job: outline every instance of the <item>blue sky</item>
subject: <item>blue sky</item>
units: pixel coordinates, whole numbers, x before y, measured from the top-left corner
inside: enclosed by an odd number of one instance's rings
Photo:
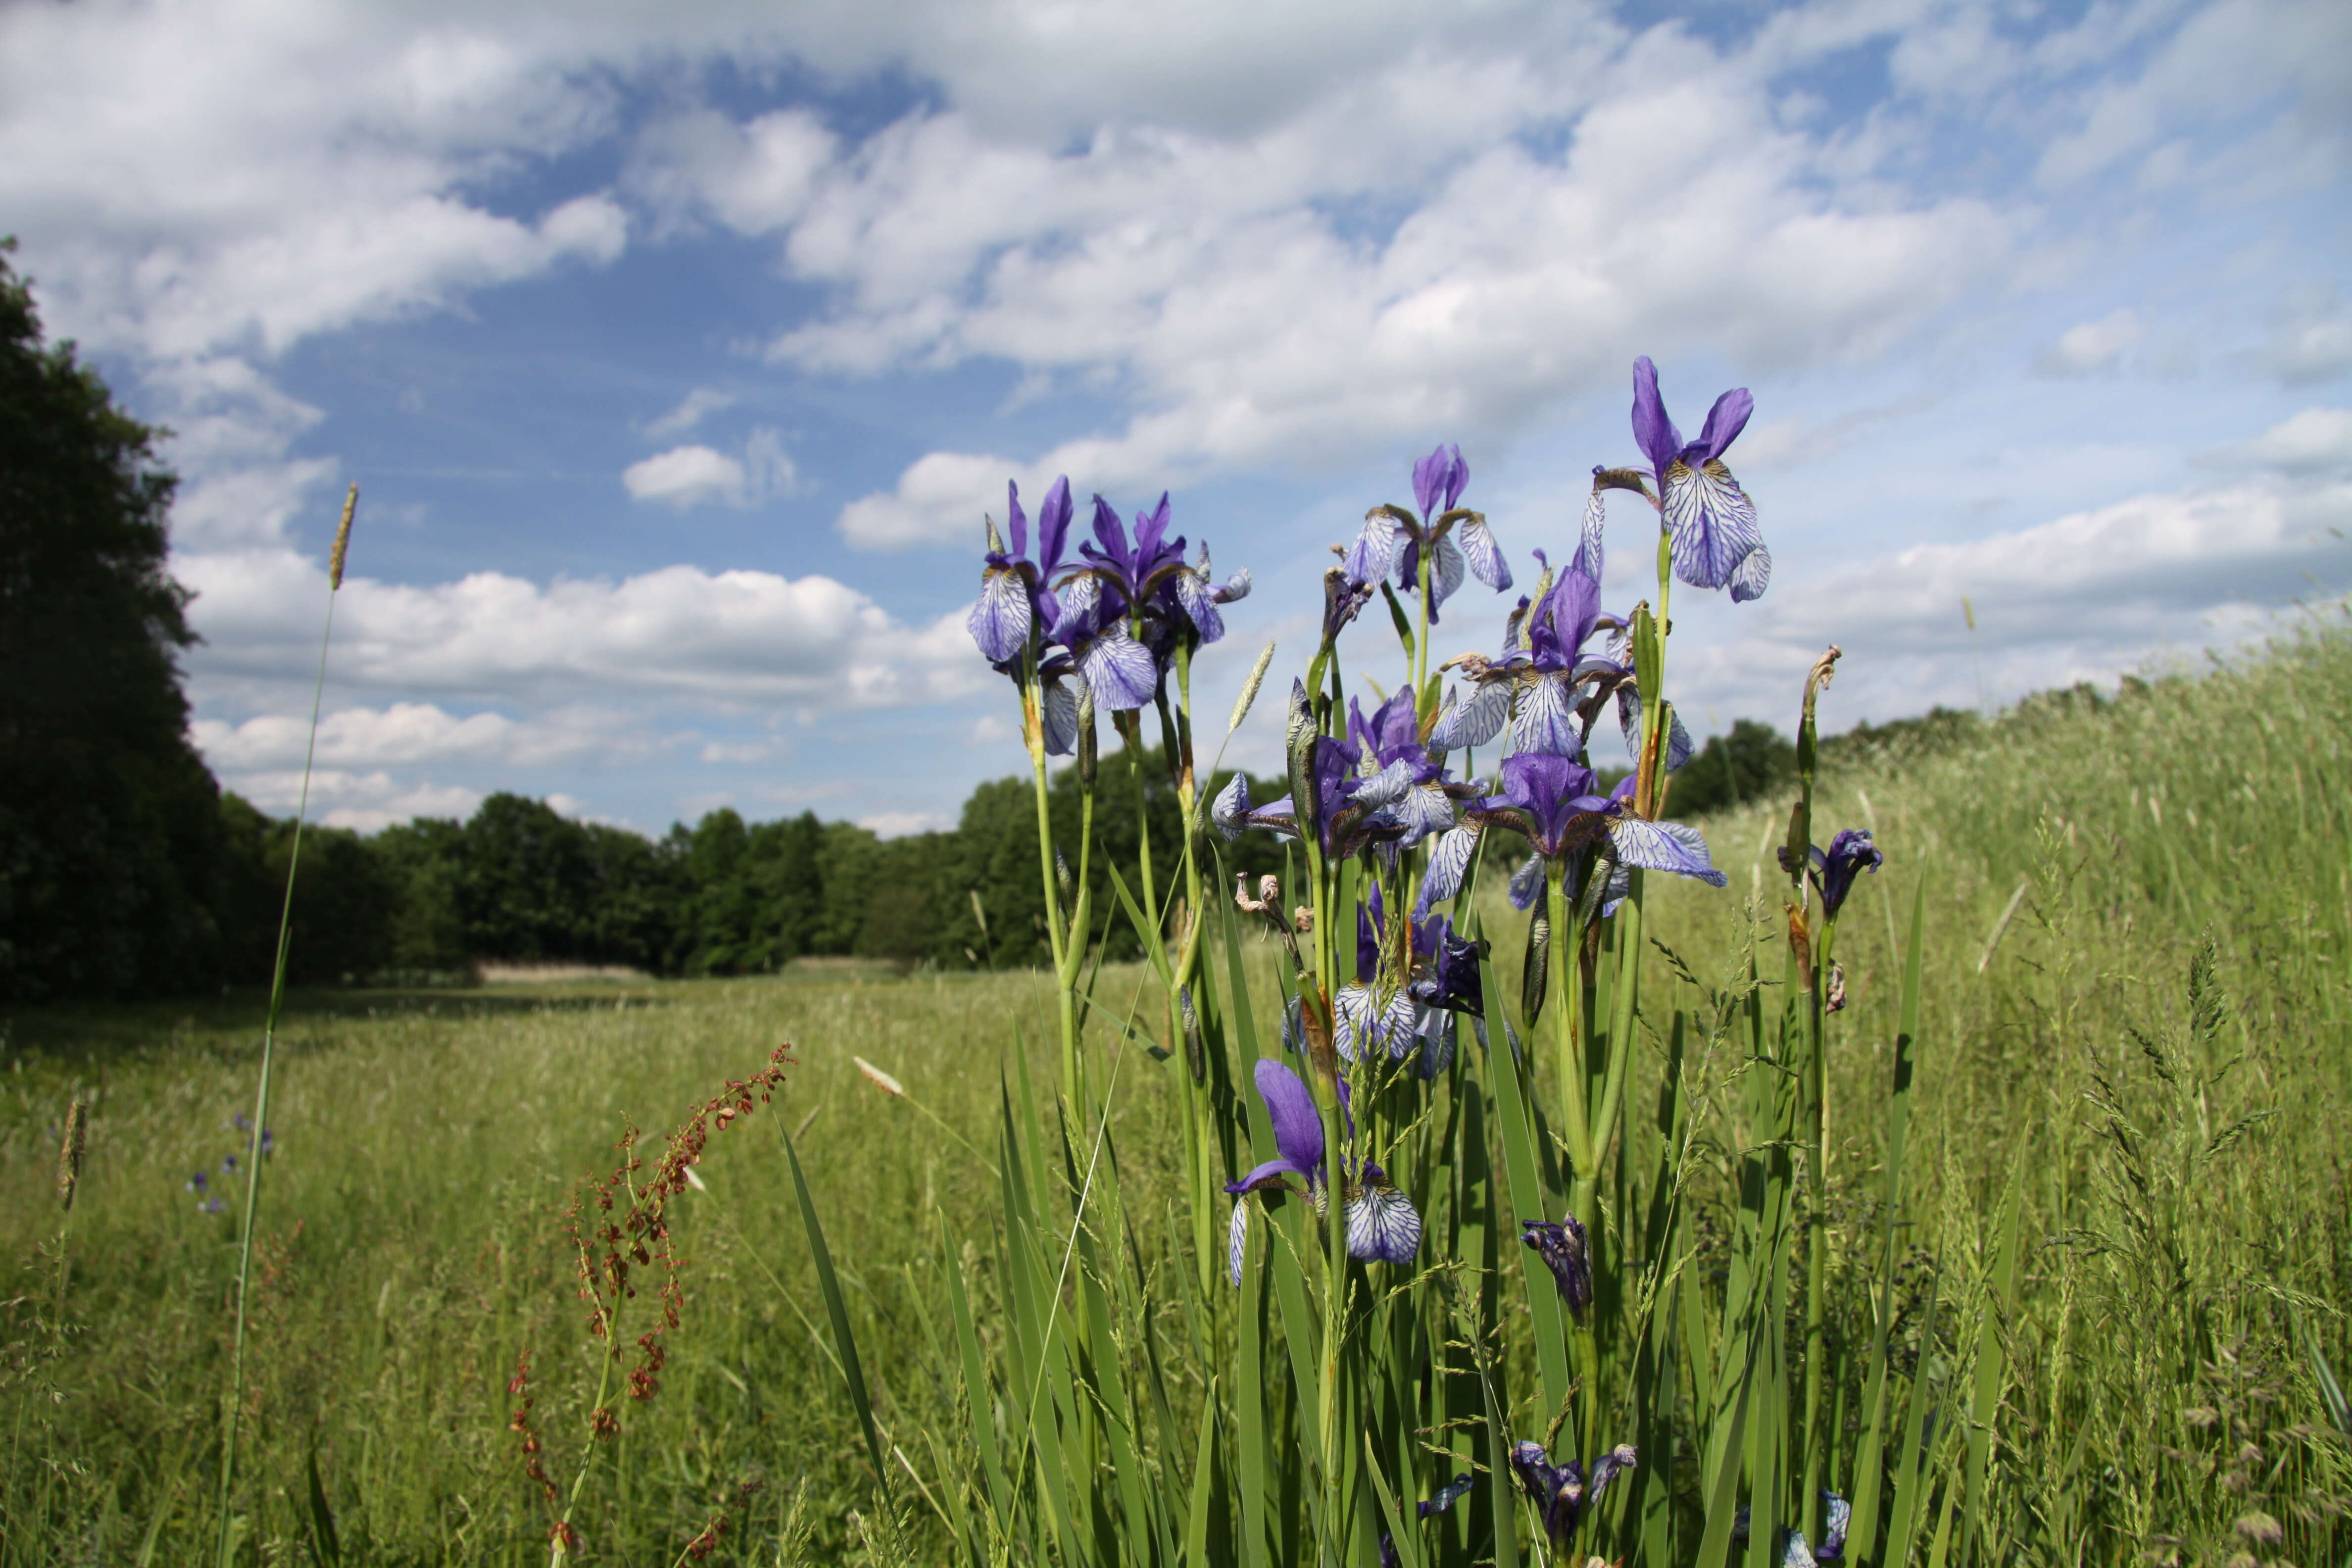
[[[723,803],[760,818],[806,807],[898,832],[948,822],[971,784],[1020,767],[1008,694],[965,637],[982,514],[1063,473],[1133,511],[1171,488],[1179,527],[1257,581],[1201,676],[1215,713],[1266,639],[1304,660],[1325,552],[1439,440],[1463,444],[1481,506],[1523,579],[1571,539],[1591,465],[1630,460],[1627,367],[1648,352],[1686,428],[1725,386],[1751,387],[1758,413],[1728,460],[1759,503],[1776,578],[1756,605],[1677,596],[1674,686],[1696,728],[1790,718],[1803,669],[1826,641],[1846,648],[1832,725],[2116,674],[2242,643],[2352,585],[2352,10],[2324,0],[2038,4],[1931,0],[1621,7],[1579,4],[1125,6],[997,0],[818,8],[110,3],[0,10],[0,205],[54,335],[77,338],[135,410],[176,430],[175,570],[194,590],[195,737],[224,782],[278,812],[294,804],[327,543],[345,484],[362,486],[361,522],[339,611],[316,796],[328,820],[366,827],[518,789],[654,832]],[[1437,638],[1440,654],[1494,646],[1503,604],[1473,585]],[[1614,513],[1610,600],[1642,595],[1643,528]],[[1394,653],[1369,625],[1343,651],[1383,684]]]

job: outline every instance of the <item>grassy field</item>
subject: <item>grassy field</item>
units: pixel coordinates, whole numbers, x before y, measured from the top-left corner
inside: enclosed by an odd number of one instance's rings
[[[2244,667],[2130,689],[2114,704],[2037,703],[1965,752],[1868,762],[1824,780],[1822,823],[1874,827],[1890,863],[1859,889],[1839,943],[1850,997],[1831,1071],[1832,1158],[1823,1205],[1839,1260],[1869,1246],[1898,962],[1896,926],[1927,878],[1927,963],[1896,1362],[1906,1383],[1948,1394],[1991,1379],[1981,1518],[1937,1548],[1937,1562],[2341,1563],[2352,1543],[2352,1453],[2320,1368],[2352,1377],[2352,640],[2326,631]],[[793,1065],[777,1101],[713,1135],[695,1189],[673,1205],[684,1300],[654,1398],[631,1404],[582,1489],[584,1562],[668,1564],[752,1480],[711,1561],[947,1561],[951,1495],[971,1482],[940,1281],[943,1235],[987,1291],[1000,1086],[1024,1038],[1045,1076],[1051,988],[1045,977],[832,969],[765,980],[299,994],[282,1035],[236,1531],[245,1562],[526,1563],[544,1560],[548,1522],[511,1419],[526,1397],[550,1475],[571,1489],[602,1362],[586,1333],[564,1214],[584,1178],[611,1172],[626,1129],[661,1136],[788,1043]],[[8,1020],[0,1100],[6,1479],[0,1486],[0,1563],[208,1561],[215,1527],[240,1175],[222,1169],[251,1099],[262,999],[238,996],[165,1007],[28,1011]],[[1785,802],[1705,824],[1729,889],[1663,889],[1648,918],[1691,980],[1643,1007],[1654,1030],[1677,1007],[1704,1016],[1764,924]],[[1166,1254],[1135,1258],[1156,1322],[1182,1336],[1188,1289],[1174,1076],[1098,1025],[1088,1038],[1119,1076],[1111,1127],[1130,1222],[1164,1190]],[[793,1128],[835,1250],[906,1507],[878,1531],[862,1435],[845,1398],[776,1132]],[[1701,1237],[1723,1210],[1743,1129],[1727,1097],[1690,1184]],[[59,1122],[77,1091],[94,1104],[89,1152],[68,1227],[54,1195]],[[1851,1380],[1872,1309],[1863,1290],[1839,1298],[1831,1331]],[[1146,972],[1107,970],[1097,994],[1114,1009],[1157,1005]],[[2004,1293],[1994,1218],[2014,1205],[2018,1254]],[[904,1081],[903,1098],[876,1088],[852,1054]]]

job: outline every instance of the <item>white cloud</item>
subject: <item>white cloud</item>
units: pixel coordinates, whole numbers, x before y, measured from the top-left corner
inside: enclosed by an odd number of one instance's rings
[[[407,702],[432,696],[526,704],[622,700],[658,695],[696,698],[724,706],[784,700],[816,709],[888,706],[952,698],[978,689],[989,676],[955,610],[923,626],[898,622],[866,595],[820,574],[793,579],[755,570],[712,573],[679,564],[617,581],[561,579],[543,584],[492,572],[423,587],[348,577],[339,602],[331,672],[339,688],[394,693]],[[198,685],[227,693],[261,687],[290,692],[316,626],[310,612],[326,598],[323,574],[316,564],[282,549],[183,556],[174,570],[198,595],[190,616],[210,644]],[[415,731],[432,722],[421,710],[400,720]],[[281,700],[251,704],[289,711]]]
[[[699,444],[678,447],[632,464],[622,474],[623,482],[632,499],[667,504],[682,510],[714,501],[742,508],[791,490],[797,479],[796,466],[783,449],[780,435],[772,429],[762,428],[753,432],[740,459]]]
[[[1001,510],[992,502],[1003,484],[1022,471],[1019,467],[996,457],[936,452],[922,457],[902,472],[893,492],[871,494],[849,503],[841,512],[837,525],[849,542],[865,548],[886,549],[931,543],[969,542],[982,537],[982,514],[995,515]],[[1033,481],[1023,486],[1026,510],[1034,510],[1044,487]]]
[[[2352,309],[2332,286],[2293,290],[2275,316],[2264,356],[2271,370],[2284,383],[2293,386],[2332,379],[2352,370]]]
[[[2248,483],[2207,490],[2155,493],[1968,542],[1919,545],[1829,573],[1776,584],[1764,599],[1717,619],[1705,607],[1709,627],[1672,657],[1693,713],[1792,715],[1807,666],[1832,641],[1844,647],[1834,707],[1841,715],[1883,719],[1915,713],[1937,701],[1974,706],[1979,660],[1995,699],[2084,679],[2110,680],[2166,649],[2231,644],[2270,627],[2272,613],[2312,595],[2342,591],[2352,576],[2352,483]],[[1979,629],[1972,637],[1961,612],[1963,595],[1972,604]]]
[[[2077,376],[2111,372],[2118,368],[2125,353],[2140,341],[2145,331],[2134,310],[2123,307],[2098,320],[2078,324],[2061,333],[2056,341],[2037,352],[2032,364],[2036,374],[2056,376]]]
[[[464,818],[470,816],[484,796],[475,789],[400,778],[383,771],[362,774],[338,770],[313,770],[309,779],[309,809],[312,819],[327,826],[369,832],[418,817]],[[225,773],[221,780],[224,788],[238,794],[269,815],[290,817],[302,800],[303,774],[299,769]]]
[[[646,424],[645,433],[656,439],[666,439],[684,434],[697,426],[706,416],[732,405],[736,399],[731,395],[715,389],[696,387],[669,412]]]
[[[2310,470],[2352,464],[2352,410],[2315,407],[2305,409],[2261,434],[2246,445],[2246,455],[2257,463],[2290,471]]]
[[[457,715],[432,703],[396,702],[380,709],[341,708],[320,717],[315,759],[319,766],[349,770],[460,761],[525,767],[558,764],[644,750],[644,742],[630,733],[631,716],[609,710],[569,705],[519,720],[492,710]],[[192,737],[216,769],[240,771],[300,765],[309,731],[306,717],[294,714],[263,714],[236,724],[203,718],[191,725]]]
[[[657,121],[638,137],[625,180],[625,187],[654,208],[666,227],[673,228],[693,218],[708,216],[741,234],[764,234],[788,226],[804,211],[819,174],[836,154],[836,140],[814,116],[801,109],[771,112],[740,124],[710,110],[701,110]]]
[[[706,446],[691,445],[676,447],[630,465],[623,473],[623,483],[633,500],[659,501],[683,510],[715,500],[740,506],[746,500],[747,477],[742,463]]]
[[[950,814],[900,811],[874,814],[857,819],[857,825],[866,828],[885,839],[954,828],[957,819]]]

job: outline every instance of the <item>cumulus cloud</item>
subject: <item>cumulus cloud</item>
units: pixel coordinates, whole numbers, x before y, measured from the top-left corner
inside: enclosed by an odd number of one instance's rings
[[[2333,286],[2303,288],[2291,292],[2276,313],[2263,355],[2270,369],[2287,385],[2301,385],[2335,378],[2352,370],[2352,304],[2346,303]]]
[[[2352,410],[2317,407],[2305,409],[2263,432],[2246,445],[2245,455],[2257,463],[2292,472],[2352,465]]]
[[[2165,650],[2231,643],[2270,627],[2278,610],[2352,584],[2352,483],[2327,480],[2252,482],[2209,489],[2154,493],[1965,542],[1923,544],[1820,574],[1775,583],[1771,593],[1676,653],[1677,684],[1688,683],[1690,710],[1769,714],[1791,711],[1807,666],[1832,641],[1847,650],[1837,685],[1839,712],[1880,719],[1913,713],[1936,701],[1974,706],[1979,658],[1993,692],[2011,695],[2084,679],[2111,680]],[[1979,627],[1972,635],[1961,611],[1967,596]]]
[[[317,733],[316,763],[332,769],[371,769],[460,761],[523,767],[557,764],[643,750],[644,740],[632,732],[632,716],[609,709],[569,705],[518,719],[490,710],[458,715],[432,703],[395,702],[382,708],[349,707],[322,715]],[[191,726],[192,738],[215,769],[240,772],[301,765],[309,735],[307,720],[296,714],[262,714],[236,723],[201,718]]]
[[[658,695],[695,698],[722,705],[785,701],[814,709],[887,707],[962,696],[990,675],[963,629],[961,609],[919,626],[897,621],[865,594],[821,574],[793,579],[756,570],[712,573],[679,564],[618,581],[559,579],[543,584],[493,572],[422,587],[350,577],[339,600],[334,675],[341,687],[401,694],[550,704]],[[211,646],[198,681],[221,689],[289,681],[302,665],[297,651],[316,633],[307,613],[326,595],[319,564],[283,550],[194,555],[178,563],[179,575],[197,593],[191,617]],[[403,715],[409,725],[431,723],[422,711]]]
[[[645,433],[655,439],[667,439],[685,434],[697,426],[708,416],[731,406],[736,400],[732,395],[711,388],[696,387],[672,410],[645,424]]]
[[[740,459],[701,444],[679,446],[628,466],[622,474],[623,484],[633,500],[667,504],[681,510],[714,501],[742,508],[791,490],[797,478],[797,468],[783,448],[779,433],[763,427],[752,433]]]
[[[370,832],[419,817],[462,818],[469,816],[483,798],[481,792],[470,788],[402,778],[383,770],[362,774],[341,770],[313,770],[309,780],[309,807],[313,819],[330,826]],[[240,795],[270,816],[290,816],[302,801],[303,774],[298,769],[223,773],[223,787]]]
[[[2118,368],[2126,353],[2146,335],[2135,311],[2123,307],[2098,320],[2077,324],[2060,334],[2056,340],[2037,352],[2032,364],[2036,374],[2052,376],[2079,376],[2112,372]]]

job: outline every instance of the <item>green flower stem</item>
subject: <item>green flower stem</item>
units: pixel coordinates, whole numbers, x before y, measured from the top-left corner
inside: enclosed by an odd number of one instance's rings
[[[341,545],[340,542],[320,639],[311,718],[281,913],[248,1147],[236,1293],[236,1303],[230,1397],[221,1469],[216,1560],[219,1568],[229,1568],[233,1489],[242,1409],[252,1252],[262,1179],[263,1143],[272,1089],[275,1035],[285,996],[291,915],[332,623],[335,600],[340,586]],[[346,541],[358,490],[355,484],[345,506],[341,539]]]

